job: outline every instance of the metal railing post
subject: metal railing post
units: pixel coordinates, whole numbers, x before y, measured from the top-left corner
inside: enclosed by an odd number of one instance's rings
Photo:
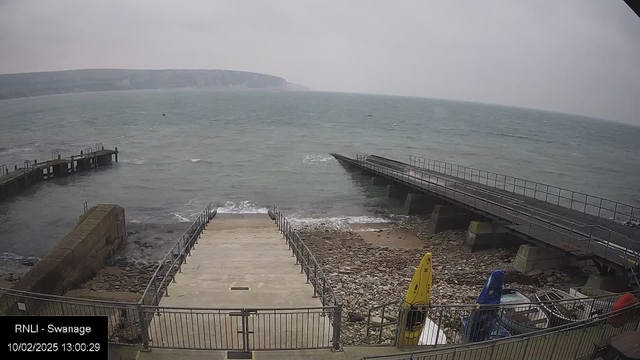
[[[145,314],[144,315],[144,310],[140,304],[138,304],[137,307],[139,320],[139,324],[141,332],[142,340],[142,347],[141,351],[150,351],[149,348],[149,340],[148,331]]]
[[[608,250],[610,246],[611,238],[611,231],[609,231],[609,237],[608,235],[607,245],[605,249],[605,251],[604,258],[607,259]],[[625,253],[626,255],[626,250]]]
[[[307,285],[309,283],[310,271],[310,261],[309,252],[307,249],[306,269],[307,267],[306,276],[306,281]]]
[[[314,278],[313,284],[313,288],[314,292],[312,297],[315,298],[317,298],[317,288],[318,284],[317,271],[317,263],[314,262],[314,274],[313,278]]]
[[[434,347],[438,348],[437,347],[440,336],[439,337],[441,325],[443,312],[445,310],[442,308],[441,307],[438,318],[438,322],[436,332],[436,341]]]
[[[341,347],[340,341],[341,339],[341,322],[342,306],[343,305],[339,304],[334,307],[333,325],[333,351],[340,351]]]

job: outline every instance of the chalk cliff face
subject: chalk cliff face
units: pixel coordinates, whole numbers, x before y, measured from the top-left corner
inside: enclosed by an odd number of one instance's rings
[[[11,74],[0,75],[0,99],[57,94],[94,91],[131,90],[173,88],[249,89],[304,90],[309,90],[303,86],[289,83],[283,78],[270,75],[240,71],[218,70],[138,70],[116,69],[88,69],[82,70]]]

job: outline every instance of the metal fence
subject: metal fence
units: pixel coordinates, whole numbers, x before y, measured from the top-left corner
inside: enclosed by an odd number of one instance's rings
[[[412,345],[437,347],[447,345],[454,345],[485,340],[490,338],[511,336],[559,326],[575,321],[583,320],[610,312],[614,303],[619,299],[622,293],[595,297],[546,301],[542,302],[536,301],[517,303],[505,303],[498,305],[459,304],[451,305],[432,305],[409,308],[403,307],[403,301],[396,301],[369,308],[367,320],[367,342],[374,344],[385,344],[403,347],[405,338],[406,319],[420,319],[424,326],[422,337]],[[631,293],[636,297],[640,296],[640,290]],[[388,335],[384,338],[383,333],[393,335],[391,343]],[[496,319],[492,324],[485,319]]]
[[[216,212],[209,204],[179,239],[159,264],[138,303],[93,300],[43,294],[9,289],[0,289],[0,314],[9,315],[57,315],[61,316],[78,315],[103,315],[108,317],[109,331],[109,341],[113,343],[135,345],[140,345],[145,349],[149,347],[147,325],[142,325],[151,320],[146,316],[148,305],[157,305],[163,295],[167,294],[169,281],[175,280],[174,276],[187,257],[208,222],[215,216]]]
[[[368,356],[363,359],[426,360],[483,359],[529,359],[533,360],[542,359],[579,359],[594,353],[596,342],[624,332],[638,330],[639,321],[638,317],[640,305],[635,305],[585,320],[565,324],[555,328],[542,330],[501,339],[497,339],[442,348],[434,348],[427,350],[402,353],[391,355]]]
[[[109,341],[113,343],[139,346],[144,350],[155,348],[211,349],[239,351],[330,348],[336,350],[341,348],[340,339],[342,307],[338,302],[328,279],[307,247],[275,205],[276,221],[307,279],[314,287],[314,296],[321,298],[323,306],[306,308],[265,308],[259,309],[187,308],[158,306],[163,295],[168,295],[168,286],[187,259],[208,222],[216,215],[216,210],[208,205],[168,252],[156,269],[139,303],[127,303],[73,298],[0,288],[0,315],[103,315],[108,317],[109,331]]]
[[[320,297],[323,306],[341,306],[334,292],[329,279],[325,274],[315,257],[311,252],[298,233],[275,204],[272,209],[275,216],[275,222],[285,238],[287,244],[296,258],[296,264],[300,266],[300,272],[306,274],[307,283],[312,283],[314,290],[314,297]]]
[[[181,272],[181,265],[187,262],[187,259],[202,233],[211,219],[213,219],[217,213],[217,208],[213,209],[210,203],[198,216],[196,219],[166,254],[159,263],[141,297],[140,303],[145,304],[158,305],[163,295],[169,295],[168,290],[168,285],[170,281],[175,282],[175,276],[176,272]]]
[[[313,296],[320,298],[321,304],[325,307],[333,308],[333,311],[326,312],[331,322],[333,337],[333,346],[334,350],[339,350],[341,345],[340,341],[342,317],[342,305],[336,295],[329,279],[325,274],[315,257],[291,224],[282,213],[280,209],[274,203],[273,208],[273,216],[276,224],[282,233],[288,246],[296,260],[296,264],[300,266],[300,272],[305,274],[307,283],[312,284],[314,291]]]
[[[592,215],[609,219],[614,219],[619,222],[635,223],[640,221],[640,208],[627,204],[580,192],[538,182],[478,169],[411,155],[409,159],[409,165],[456,177],[517,194],[526,196]]]
[[[246,352],[257,350],[317,349],[324,348],[340,349],[339,327],[335,327],[332,320],[340,317],[340,309],[336,306],[311,308],[275,308],[269,309],[195,308],[159,307],[143,307],[145,319],[148,325],[147,334],[149,338],[149,346],[155,348],[206,349],[231,350]]]
[[[429,173],[410,171],[403,171],[367,161],[366,156],[357,156],[355,160],[344,157],[340,159],[355,163],[373,173],[387,176],[404,185],[422,190],[458,204],[475,212],[488,214],[510,223],[509,228],[532,238],[560,248],[564,248],[567,252],[580,255],[593,254],[626,269],[638,264],[631,259],[637,259],[640,246],[640,242],[618,233],[602,227],[577,223],[569,219],[549,213],[535,213],[528,208],[523,207],[502,195],[465,184],[461,182]]]
[[[108,330],[109,342],[118,344],[135,345],[142,345],[142,334],[140,324],[142,309],[139,304],[110,301],[101,301],[35,293],[9,289],[0,289],[0,314],[7,315],[33,315],[76,316],[108,316]]]

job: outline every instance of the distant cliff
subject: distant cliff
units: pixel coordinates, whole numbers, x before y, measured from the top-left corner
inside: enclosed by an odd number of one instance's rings
[[[310,89],[300,85],[289,83],[283,78],[270,75],[240,71],[218,70],[138,70],[116,69],[88,69],[84,70],[76,70],[48,72],[9,74],[0,75],[0,99],[94,91],[131,90],[174,88],[247,89],[306,90]]]

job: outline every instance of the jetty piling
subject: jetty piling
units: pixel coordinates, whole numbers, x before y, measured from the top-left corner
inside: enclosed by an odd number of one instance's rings
[[[37,159],[24,161],[21,168],[16,164],[13,171],[9,171],[9,168],[5,165],[0,165],[0,201],[4,200],[25,190],[31,186],[43,180],[65,176],[80,171],[84,171],[111,164],[113,158],[117,163],[118,159],[118,147],[113,150],[105,149],[103,143],[97,143],[95,150],[91,148],[87,148],[78,155],[73,155],[68,158],[63,158],[59,152],[55,150],[51,152],[51,159],[40,163]]]

